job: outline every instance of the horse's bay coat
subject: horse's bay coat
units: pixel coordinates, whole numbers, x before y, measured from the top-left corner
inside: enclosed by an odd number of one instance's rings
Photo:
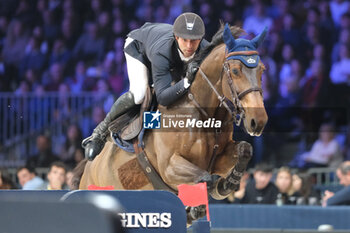
[[[146,153],[150,162],[167,185],[176,190],[178,185],[183,183],[192,184],[199,182],[206,181],[208,185],[210,194],[217,199],[223,199],[239,186],[239,181],[253,153],[251,145],[246,142],[236,142],[232,140],[233,130],[233,121],[229,112],[222,107],[218,98],[205,79],[197,72],[196,77],[189,91],[193,96],[197,104],[206,111],[207,116],[203,115],[193,101],[186,95],[170,106],[166,107],[161,105],[157,106],[160,113],[170,115],[191,115],[192,118],[204,120],[208,118],[214,118],[223,122],[220,130],[208,130],[201,128],[181,128],[175,127],[170,130],[153,130],[147,133],[144,140]],[[245,113],[242,122],[247,133],[257,136],[261,134],[268,119],[264,106],[262,95],[260,91],[261,85],[261,78],[264,67],[260,60],[256,67],[250,68],[244,65],[240,60],[232,59],[226,60],[227,49],[222,37],[222,28],[213,39],[213,45],[205,58],[201,64],[200,69],[206,75],[217,92],[231,101],[235,102],[232,96],[232,90],[238,93],[246,93],[239,101]],[[124,151],[116,147],[112,142],[108,141],[103,150],[92,162],[87,162],[80,184],[80,189],[86,189],[88,185],[93,184],[100,186],[112,185],[117,189],[153,189],[152,185],[144,174],[137,162],[136,155]],[[231,26],[231,31],[236,36],[242,31],[238,28]],[[213,155],[214,147],[216,156],[213,161],[212,169],[209,169]],[[227,72],[223,72],[224,63],[228,67]],[[234,39],[230,32],[232,42],[234,43]]]

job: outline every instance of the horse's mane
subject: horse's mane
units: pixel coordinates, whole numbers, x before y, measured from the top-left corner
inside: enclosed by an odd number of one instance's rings
[[[223,43],[224,43],[223,38],[223,33],[225,25],[221,20],[220,24],[220,28],[219,29],[212,38],[211,42],[207,46],[194,56],[193,60],[191,60],[197,63],[197,64],[201,64],[201,63],[209,54],[215,47]],[[245,33],[245,32],[242,28],[235,26],[233,26],[229,25],[231,30],[231,32],[235,39]]]

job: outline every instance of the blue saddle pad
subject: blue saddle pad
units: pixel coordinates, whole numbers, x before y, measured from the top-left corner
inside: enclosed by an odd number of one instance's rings
[[[119,147],[125,151],[132,153],[136,153],[135,152],[133,144],[133,141],[131,140],[125,140],[121,139],[121,138],[118,133],[114,133],[113,132],[112,137],[114,141],[117,145]],[[144,147],[143,143],[143,139],[145,131],[145,127],[144,129],[143,127],[138,136],[138,142],[139,140],[138,146],[143,148]]]

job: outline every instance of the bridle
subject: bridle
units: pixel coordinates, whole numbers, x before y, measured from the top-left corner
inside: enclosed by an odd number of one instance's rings
[[[239,126],[241,122],[245,117],[245,112],[243,107],[241,103],[242,98],[248,94],[248,93],[258,91],[262,94],[262,88],[255,86],[243,91],[238,93],[233,84],[232,78],[229,67],[228,60],[232,59],[231,56],[244,55],[242,56],[251,55],[256,55],[259,53],[256,51],[237,51],[226,54],[225,59],[221,73],[220,80],[222,81],[224,74],[226,74],[232,100],[232,102],[225,97],[224,95],[220,95],[215,87],[208,78],[200,67],[198,71],[200,72],[201,76],[207,83],[217,97],[220,103],[219,106],[224,106],[237,126]],[[212,156],[207,169],[210,173],[212,171],[213,165],[216,158],[219,145],[219,138],[221,133],[221,129],[217,129],[215,132],[215,143],[213,148]],[[208,117],[207,113],[199,104],[195,99],[192,93],[188,92],[188,97],[194,104],[204,116]],[[233,108],[229,106],[230,102],[233,106]]]
[[[220,79],[221,81],[226,73],[229,88],[232,100],[232,101],[228,100],[224,95],[220,95],[217,90],[208,78],[201,68],[198,68],[202,78],[204,79],[215,94],[220,102],[220,106],[224,106],[229,113],[233,119],[236,125],[239,126],[241,122],[245,117],[245,112],[243,107],[241,101],[248,93],[257,91],[262,94],[262,88],[256,86],[247,89],[239,93],[237,91],[234,86],[233,81],[229,67],[228,60],[232,59],[232,56],[243,55],[243,56],[258,55],[258,51],[235,51],[226,54],[224,64],[223,62],[223,67]],[[201,107],[195,99],[192,93],[189,93],[188,96],[190,100],[194,102],[195,106],[199,109],[202,114],[208,117],[208,115],[205,110]],[[233,108],[228,105],[231,101]]]
[[[233,84],[231,73],[229,67],[228,60],[232,59],[231,56],[244,55],[242,56],[251,55],[256,55],[259,53],[256,51],[237,51],[226,54],[225,59],[221,73],[220,80],[222,81],[224,74],[226,74],[232,100],[232,102],[226,98],[223,94],[221,96],[215,87],[200,67],[198,71],[200,72],[201,76],[207,83],[217,97],[220,103],[219,106],[224,106],[237,126],[241,125],[241,121],[245,118],[245,112],[243,107],[241,103],[242,98],[248,94],[248,93],[257,91],[262,94],[262,89],[256,86],[247,89],[239,93],[238,93]],[[217,129],[215,132],[215,143],[213,148],[212,156],[207,169],[210,173],[212,171],[213,165],[216,158],[219,145],[219,138],[221,133],[221,129]],[[195,99],[192,93],[190,91],[188,95],[189,98],[204,116],[208,117],[207,113],[199,104]],[[230,102],[233,108],[229,106]]]

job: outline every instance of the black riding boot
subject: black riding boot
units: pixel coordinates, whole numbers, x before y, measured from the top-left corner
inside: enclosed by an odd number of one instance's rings
[[[98,126],[93,131],[92,135],[82,141],[82,146],[85,150],[85,157],[89,159],[89,160],[93,160],[102,150],[106,141],[106,139],[109,133],[108,127],[110,123],[118,117],[125,113],[134,106],[135,106],[133,94],[131,92],[127,92],[118,98],[113,105],[110,111],[102,122],[100,122]]]

